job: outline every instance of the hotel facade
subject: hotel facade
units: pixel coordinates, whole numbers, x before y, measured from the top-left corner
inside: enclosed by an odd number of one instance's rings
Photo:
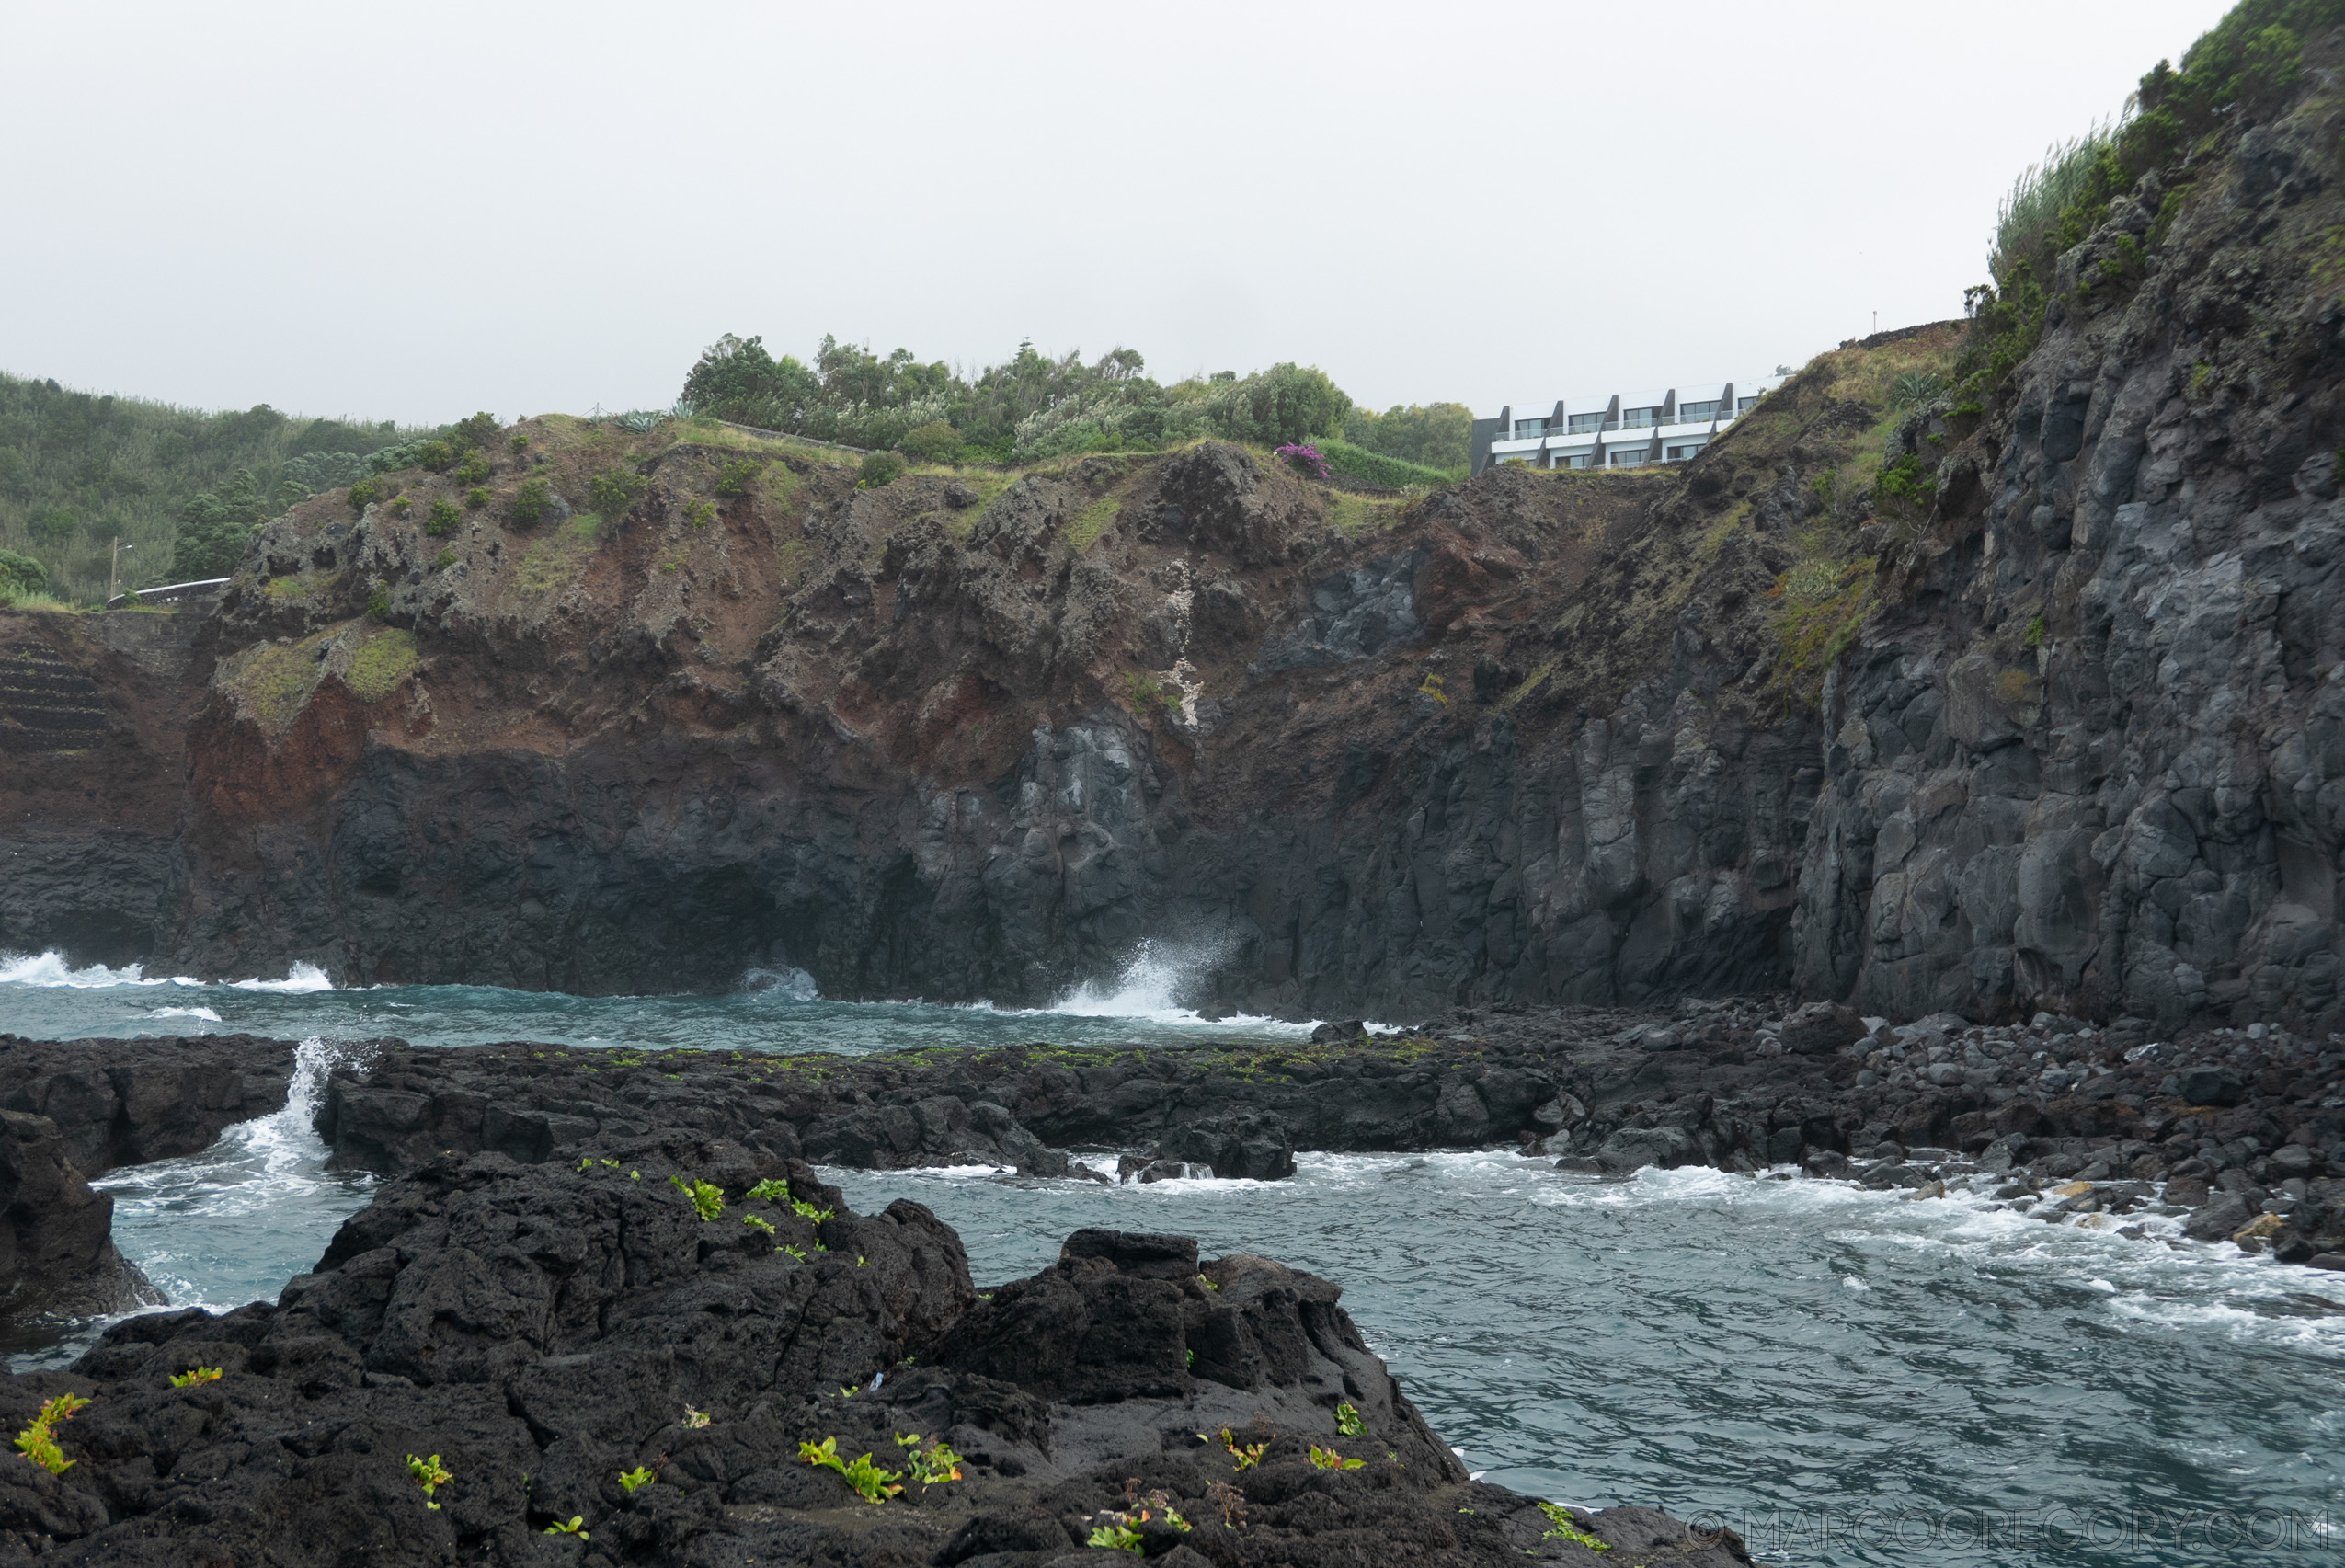
[[[1471,472],[1478,475],[1495,463],[1521,463],[1543,468],[1626,468],[1687,460],[1787,377],[1778,375],[1736,382],[1557,401],[1550,411],[1516,417],[1514,405],[1472,424]]]

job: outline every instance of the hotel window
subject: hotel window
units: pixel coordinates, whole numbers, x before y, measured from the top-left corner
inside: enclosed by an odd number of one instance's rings
[[[1737,413],[1746,413],[1759,402],[1759,395],[1741,396],[1737,402]]]
[[[1584,452],[1571,454],[1558,454],[1554,465],[1559,468],[1585,469],[1591,465],[1592,454]]]
[[[1667,447],[1665,460],[1672,462],[1687,461],[1699,452],[1706,443],[1702,442],[1690,442],[1682,444],[1674,444]]]
[[[1514,421],[1514,439],[1534,439],[1541,437],[1546,433],[1548,421],[1543,418]]]
[[[1657,407],[1649,406],[1637,408],[1623,409],[1621,418],[1621,426],[1624,429],[1650,427],[1657,422],[1659,412]]]
[[[1676,418],[1677,422],[1709,422],[1716,417],[1721,406],[1720,399],[1679,404]]]
[[[1647,449],[1641,447],[1613,449],[1607,455],[1608,465],[1612,467],[1630,467],[1641,465],[1647,460]]]
[[[1567,417],[1567,430],[1572,433],[1596,431],[1602,429],[1606,415],[1600,411],[1596,413],[1575,414]]]

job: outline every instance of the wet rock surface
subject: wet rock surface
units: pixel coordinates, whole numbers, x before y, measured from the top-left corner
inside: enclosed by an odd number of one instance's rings
[[[0,1034],[0,1326],[63,1321],[161,1303],[163,1296],[110,1242],[112,1198],[89,1187],[88,1179],[123,1165],[191,1153],[209,1146],[224,1127],[275,1111],[284,1104],[294,1056],[292,1043],[242,1036],[44,1043]]]
[[[1149,1556],[1184,1565],[1596,1562],[1526,1498],[1470,1481],[1362,1343],[1329,1283],[1251,1255],[1201,1260],[1186,1238],[1079,1231],[1049,1270],[978,1292],[955,1234],[917,1203],[857,1216],[801,1162],[673,1129],[590,1141],[578,1162],[522,1164],[498,1151],[441,1157],[385,1185],[275,1305],[150,1315],[118,1324],[70,1371],[0,1379],[0,1418],[22,1425],[44,1401],[70,1391],[90,1402],[54,1428],[69,1469],[0,1466],[0,1553],[72,1563],[711,1563],[975,1564],[991,1568],[1129,1560],[1086,1551],[1096,1530],[1128,1528]],[[1667,1568],[1724,1568],[1749,1561],[1731,1534],[1699,1538],[1650,1509],[1578,1514],[1572,1528]],[[805,1444],[886,1470],[866,1502],[839,1471],[805,1462]]]

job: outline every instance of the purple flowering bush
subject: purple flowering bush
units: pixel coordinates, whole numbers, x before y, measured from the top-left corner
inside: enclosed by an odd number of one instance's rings
[[[1313,445],[1290,443],[1276,447],[1274,454],[1298,471],[1321,479],[1330,477],[1330,470],[1322,456]]]

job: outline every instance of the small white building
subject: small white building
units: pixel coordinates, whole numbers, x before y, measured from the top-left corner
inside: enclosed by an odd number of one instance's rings
[[[1776,375],[1741,381],[1558,400],[1548,412],[1517,418],[1512,404],[1493,417],[1475,419],[1472,428],[1471,471],[1478,475],[1495,462],[1523,463],[1544,468],[1616,468],[1686,461],[1787,377]]]

